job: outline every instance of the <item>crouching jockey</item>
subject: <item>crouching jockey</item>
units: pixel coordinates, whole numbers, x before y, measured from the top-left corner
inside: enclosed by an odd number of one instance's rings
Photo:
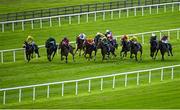
[[[156,34],[153,33],[151,36],[150,41],[151,44],[154,40],[157,44],[158,42],[158,40]]]
[[[37,45],[35,44],[34,39],[33,37],[29,35],[26,40],[27,43],[31,46],[32,46],[33,50],[38,54],[38,57],[40,57],[38,49],[39,49]]]
[[[127,35],[123,35],[121,38],[121,41],[125,41],[128,42],[129,40],[128,36]]]
[[[93,38],[87,38],[85,41],[85,45],[91,45],[91,48],[94,50],[96,48],[95,43]]]
[[[169,50],[170,49],[168,41],[168,36],[165,36],[165,35],[161,38],[161,42],[165,44],[167,48],[168,54],[169,55],[170,55]]]
[[[70,48],[70,44],[68,39],[66,38],[68,37],[64,37],[61,42],[62,45],[65,45],[69,50]]]
[[[106,37],[103,37],[102,39],[103,45],[107,48],[108,54],[110,51],[110,43]]]
[[[56,41],[54,38],[50,37],[49,37],[46,42],[45,45],[46,48],[50,48],[48,47],[53,46],[53,49],[56,49],[57,48]]]
[[[136,36],[134,36],[130,38],[130,41],[137,46],[138,46],[139,50],[140,49],[140,45],[138,44],[138,40]]]
[[[82,33],[78,36],[77,36],[76,40],[76,44],[80,44],[81,43],[80,40],[83,42],[85,41],[86,37],[87,36],[83,33]]]
[[[105,37],[105,35],[99,32],[98,31],[94,39],[95,45],[97,45],[100,39],[101,38]]]

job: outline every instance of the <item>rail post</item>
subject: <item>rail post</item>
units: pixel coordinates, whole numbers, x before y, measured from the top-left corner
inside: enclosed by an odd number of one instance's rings
[[[86,22],[88,23],[89,20],[88,15],[87,13],[86,15]]]
[[[151,83],[151,69],[149,72],[149,83]]]
[[[40,27],[42,30],[42,19],[40,19]]]
[[[3,56],[3,50],[1,53],[1,63],[5,62],[4,61]]]
[[[89,80],[88,88],[88,92],[91,92],[91,80]]]
[[[149,13],[152,14],[152,7],[150,5],[149,9]]]
[[[142,34],[142,44],[144,44],[144,34]]]
[[[16,60],[16,51],[14,49],[13,54],[13,62],[17,61]]]
[[[62,96],[64,96],[64,83],[62,83]]]
[[[137,85],[139,85],[139,71],[137,74]]]
[[[94,14],[94,21],[96,21],[96,11]]]
[[[142,16],[144,16],[144,7],[142,7]]]
[[[4,32],[4,23],[2,23],[2,32]]]
[[[4,91],[3,94],[3,104],[6,104],[6,91]]]
[[[78,81],[76,81],[76,90],[75,95],[78,95]]]
[[[103,12],[103,20],[105,20],[105,12]]]
[[[166,5],[164,5],[164,13],[166,13]]]
[[[137,15],[136,8],[134,8],[134,16],[136,16]]]
[[[59,28],[61,25],[61,19],[59,15],[58,20]]]
[[[159,14],[159,6],[157,4],[157,14]]]
[[[49,98],[50,88],[48,84],[47,87],[47,98]]]
[[[22,92],[21,88],[20,90],[19,88],[19,102],[21,102]]]
[[[115,86],[115,76],[113,76],[113,85],[112,87],[114,90]]]
[[[127,74],[125,74],[125,87],[127,87]]]
[[[127,13],[127,19],[129,16],[129,11],[130,10],[126,9]]]
[[[163,81],[164,71],[163,67],[161,70],[161,81]]]
[[[177,30],[177,39],[179,39],[179,30]]]
[[[49,20],[50,24],[50,27],[52,27],[52,20],[50,16]]]
[[[113,11],[111,11],[111,19],[113,19]]]
[[[69,16],[69,24],[71,24],[71,16]]]
[[[119,18],[121,18],[121,10],[119,10]]]
[[[103,78],[101,78],[101,92],[103,89]]]
[[[31,29],[34,29],[33,19],[32,21],[31,19]]]
[[[22,31],[24,31],[24,21],[22,21]]]
[[[173,81],[174,77],[174,67],[172,67],[171,72],[171,78]]]
[[[80,24],[80,15],[78,15],[78,24]]]
[[[12,22],[12,30],[14,33],[14,22]]]
[[[35,101],[36,95],[36,89],[37,88],[33,87],[33,101]]]

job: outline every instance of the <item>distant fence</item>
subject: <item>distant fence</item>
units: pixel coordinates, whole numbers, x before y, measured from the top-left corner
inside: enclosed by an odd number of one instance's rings
[[[54,24],[58,24],[56,25],[61,26],[63,20],[67,21],[70,24],[72,24],[72,19],[76,20],[75,18],[77,18],[77,22],[79,25],[81,22],[82,17],[84,17],[85,21],[85,22],[89,22],[89,18],[92,18],[93,16],[93,20],[96,21],[97,19],[97,14],[102,15],[102,20],[105,20],[107,15],[106,14],[110,13],[110,19],[113,19],[115,14],[119,17],[117,18],[121,18],[121,14],[122,12],[126,12],[126,17],[129,17],[130,15],[130,11],[133,11],[133,16],[137,16],[137,12],[138,10],[141,11],[141,15],[144,16],[145,12],[144,13],[145,9],[147,9],[149,10],[148,14],[152,14],[152,9],[156,8],[156,14],[159,14],[159,10],[162,9],[163,9],[163,12],[168,12],[166,11],[170,8],[166,8],[170,6],[171,7],[170,9],[173,13],[175,9],[175,6],[178,7],[178,11],[180,11],[180,2],[175,2],[171,3],[157,4],[153,5],[139,6],[124,8],[108,10],[95,11],[89,12],[79,13],[73,14],[61,15],[48,17],[44,17],[38,18],[28,19],[12,21],[0,22],[1,27],[1,31],[4,32],[7,26],[9,28],[6,30],[11,30],[13,31],[17,28],[15,27],[22,29],[23,32],[25,29],[25,24],[32,29],[34,29],[35,22],[36,23],[39,25],[38,28],[43,28],[43,22],[46,23],[48,22],[48,24],[51,28],[53,25],[53,20],[55,23]],[[17,25],[18,24],[20,25]]]
[[[90,12],[93,11],[108,10],[121,8],[130,7],[144,5],[158,4],[162,3],[175,2],[180,2],[180,0],[118,0],[120,1],[106,2],[100,3],[88,4],[80,5],[70,6],[54,8],[43,9],[37,10],[27,11],[12,13],[4,14],[0,14],[0,21],[10,21],[14,20],[29,19],[43,17],[47,17],[59,15],[73,14],[78,13]]]
[[[168,37],[169,35],[169,41],[171,37],[171,33],[174,32],[176,32],[176,38],[179,39],[180,37],[180,28],[176,28],[176,29],[163,30],[157,31],[146,32],[133,34],[128,34],[128,36],[131,36],[136,35],[137,37],[141,37],[142,44],[146,43],[145,42],[145,37],[143,36],[154,33],[159,34],[160,39],[164,33],[165,32],[167,32]],[[0,50],[1,56],[1,63],[4,63],[4,57],[3,53],[8,52],[12,52],[13,54],[13,62],[16,62],[16,51],[24,51],[24,58],[26,61],[26,57],[24,48],[17,48],[19,49],[14,49],[4,50]],[[122,36],[122,35],[118,36],[114,36],[116,39]],[[45,47],[46,46],[42,45],[40,46],[38,47],[41,48]],[[69,43],[75,43],[75,41],[71,42]]]
[[[0,89],[0,92],[3,92],[3,104],[6,104],[6,93],[9,91],[13,90],[17,90],[19,91],[18,100],[20,103],[22,99],[22,91],[23,89],[32,88],[32,100],[35,101],[36,99],[36,89],[37,87],[41,87],[46,86],[47,88],[46,97],[49,98],[50,96],[50,85],[56,85],[61,84],[62,88],[61,93],[62,96],[64,96],[64,88],[65,84],[70,83],[75,83],[75,95],[78,95],[78,83],[84,81],[88,81],[88,92],[91,92],[91,81],[95,79],[100,79],[100,89],[103,90],[103,79],[106,78],[111,78],[112,76],[112,88],[115,88],[116,83],[115,83],[117,79],[117,76],[125,76],[124,79],[124,86],[126,87],[128,84],[128,75],[133,74],[137,74],[137,79],[136,84],[139,85],[140,83],[140,76],[139,74],[143,72],[143,74],[147,74],[148,71],[148,83],[151,83],[152,77],[151,73],[156,70],[161,70],[160,80],[163,81],[164,79],[164,69],[171,69],[171,76],[170,76],[173,81],[174,77],[174,68],[180,67],[180,65],[176,65],[172,66],[169,66],[157,68],[142,70],[135,71],[129,72],[119,73],[108,75],[93,77],[86,78],[74,80],[71,80],[59,82],[48,83],[42,84],[33,85],[25,86],[16,87],[12,88],[8,88]],[[145,72],[147,73],[144,73]]]

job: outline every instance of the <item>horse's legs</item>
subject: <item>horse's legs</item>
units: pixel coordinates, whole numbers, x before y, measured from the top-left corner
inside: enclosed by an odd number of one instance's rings
[[[169,51],[171,55],[172,56],[173,56],[172,49],[172,47],[170,43],[169,45]]]
[[[162,59],[160,60],[164,61],[164,56],[165,52],[163,51],[161,51]]]
[[[95,50],[94,58],[94,62],[96,60],[96,56],[97,50]]]
[[[159,50],[158,48],[155,52],[156,52],[154,58],[155,61],[157,54]]]

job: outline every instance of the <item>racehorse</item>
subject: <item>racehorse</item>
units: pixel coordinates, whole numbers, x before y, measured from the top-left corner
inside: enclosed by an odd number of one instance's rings
[[[76,54],[78,50],[80,50],[79,55],[80,57],[81,55],[81,50],[84,50],[84,41],[86,40],[82,39],[79,39],[78,36],[76,40],[77,46],[77,47],[74,54]]]
[[[122,48],[120,52],[120,57],[121,59],[127,56],[127,52],[131,51],[130,50],[130,42],[128,41],[122,40],[121,42]]]
[[[170,43],[166,44],[161,41],[159,41],[159,45],[155,55],[155,58],[153,59],[156,59],[157,54],[159,50],[160,50],[162,57],[162,59],[160,60],[164,61],[164,56],[167,51],[169,57],[171,53],[171,56],[173,56],[172,49],[172,45]]]
[[[133,53],[135,56],[135,60],[138,61],[137,56],[138,52],[140,52],[140,60],[142,60],[142,45],[140,43],[136,43],[136,44],[131,41],[130,42],[130,57],[132,60],[133,56],[132,57]]]
[[[156,52],[158,49],[158,42],[155,40],[151,39],[150,42],[150,55],[152,58],[153,60],[154,58],[154,56]]]
[[[66,45],[62,42],[60,42],[59,47],[60,50],[61,48],[61,61],[64,60],[63,56],[65,56],[66,62],[67,64],[68,62],[68,55],[70,52],[73,58],[73,62],[74,60],[74,55],[73,50],[74,48],[70,45],[68,46]]]
[[[90,44],[86,42],[84,46],[85,46],[84,49],[84,56],[87,60],[87,54],[89,54],[89,60],[92,59],[92,52],[94,51],[95,52],[94,55],[94,62],[96,60],[96,56],[97,50],[95,45],[91,44]]]
[[[51,44],[53,43],[48,43],[47,45],[46,43],[47,53],[47,59],[50,61],[52,61],[57,51],[57,45]]]
[[[25,48],[26,58],[27,61],[29,62],[32,57],[33,59],[33,54],[34,50],[32,46],[33,45],[29,45],[25,40],[23,48]]]
[[[103,40],[99,40],[97,48],[98,50],[100,48],[101,49],[102,61],[106,59],[105,58],[106,54],[109,60],[109,56],[111,52],[112,54],[112,55],[116,57],[115,51],[115,47],[114,47],[110,44],[109,43],[110,52],[107,47],[108,46],[105,46],[103,42],[101,41]]]

